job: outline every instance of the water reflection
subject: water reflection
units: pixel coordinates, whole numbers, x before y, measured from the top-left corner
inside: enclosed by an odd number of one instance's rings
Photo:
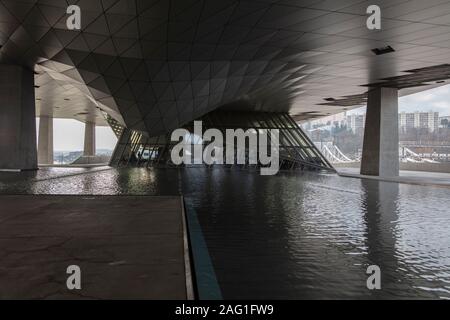
[[[284,298],[288,299],[311,298],[450,298],[450,233],[448,229],[450,214],[445,205],[450,199],[448,189],[344,178],[331,174],[281,173],[277,176],[261,176],[256,172],[224,169],[189,168],[185,169],[133,169],[86,171],[43,170],[36,175],[0,176],[0,193],[112,194],[184,195],[197,213],[209,251],[224,298]],[[382,290],[368,290],[366,286],[366,268],[373,264],[380,266],[382,274]]]
[[[399,267],[396,251],[396,239],[398,236],[396,233],[396,224],[398,220],[398,207],[399,185],[395,183],[390,183],[367,180],[362,180],[361,184],[363,192],[362,206],[364,214],[365,232],[365,245],[367,249],[367,263],[366,268],[370,265],[376,265],[380,267],[381,271],[382,292],[376,290],[372,292],[376,295],[386,297],[389,295],[397,296],[402,294],[404,289],[400,290],[396,281],[399,278],[397,274]]]

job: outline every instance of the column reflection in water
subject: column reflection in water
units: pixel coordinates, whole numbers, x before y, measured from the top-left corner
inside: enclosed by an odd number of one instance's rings
[[[399,275],[397,274],[399,266],[396,251],[396,241],[398,236],[396,233],[396,224],[398,220],[398,208],[399,186],[397,183],[391,183],[368,180],[361,180],[361,184],[363,191],[363,199],[362,204],[366,231],[365,234],[365,240],[367,251],[367,264],[365,268],[370,265],[376,265],[380,267],[381,271],[381,291],[373,290],[375,296],[385,297],[391,294],[398,294],[398,285],[396,284]]]
[[[421,198],[421,193],[428,189],[421,187],[378,181],[362,180],[362,187],[365,194],[363,204],[365,215],[366,231],[367,265],[378,265],[381,269],[382,290],[373,290],[373,296],[380,298],[430,298],[449,297],[448,282],[449,278],[448,267],[445,262],[448,258],[448,251],[442,250],[439,255],[432,252],[438,249],[433,249],[433,243],[436,236],[432,230],[439,228],[439,219],[448,219],[448,215],[437,210],[438,219],[427,210],[427,205],[431,209],[436,206],[436,202],[431,202]],[[439,190],[433,190],[433,195],[439,194]]]

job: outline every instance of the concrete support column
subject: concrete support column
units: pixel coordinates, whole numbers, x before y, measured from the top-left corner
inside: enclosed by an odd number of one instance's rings
[[[0,169],[19,170],[37,170],[36,128],[34,74],[32,71],[17,65],[0,65]]]
[[[372,88],[368,94],[368,98],[364,138],[363,151],[361,165],[361,174],[365,175],[382,176],[399,176],[399,140],[398,117],[398,90],[395,88]]]
[[[38,149],[38,164],[53,164],[53,117],[45,116],[40,116],[39,126]]]
[[[90,122],[86,122],[85,125],[85,130],[84,147],[84,151],[83,155],[86,156],[95,156],[96,150],[96,146],[95,139],[96,141],[95,130],[95,123]]]

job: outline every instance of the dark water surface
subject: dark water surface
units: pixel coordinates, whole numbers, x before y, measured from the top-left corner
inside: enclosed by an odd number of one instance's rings
[[[226,299],[253,298],[290,299],[313,298],[450,298],[450,212],[448,208],[450,189],[345,178],[332,174],[289,172],[281,173],[277,176],[261,176],[256,172],[222,169],[189,168],[185,169],[110,169],[106,167],[93,169],[43,169],[32,174],[0,173],[0,193],[29,194],[111,194],[184,195],[188,204],[196,213],[222,295]],[[382,289],[371,291],[366,288],[367,266],[376,264],[382,269]]]

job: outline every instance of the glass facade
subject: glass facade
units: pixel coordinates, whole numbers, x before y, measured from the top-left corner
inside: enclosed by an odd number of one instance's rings
[[[209,129],[218,129],[225,138],[227,129],[239,129],[256,134],[266,133],[270,142],[272,130],[279,130],[279,160],[281,169],[334,170],[328,160],[324,157],[298,125],[287,113],[248,112],[225,110],[216,110],[197,120],[202,122],[202,133]],[[144,132],[122,128],[122,132],[112,158],[111,165],[117,167],[135,166],[139,167],[160,166],[174,166],[170,156],[172,149],[180,141],[171,141],[171,132],[165,135],[150,137]],[[210,142],[203,142],[201,137],[194,135],[194,121],[183,127],[191,134],[184,139],[195,145],[204,145]],[[246,143],[244,151],[245,157],[245,163],[237,166],[245,167],[260,166],[258,165],[250,165],[249,159],[251,152]],[[237,144],[234,143],[234,157],[238,156]],[[223,156],[226,157],[226,140],[223,144]]]

